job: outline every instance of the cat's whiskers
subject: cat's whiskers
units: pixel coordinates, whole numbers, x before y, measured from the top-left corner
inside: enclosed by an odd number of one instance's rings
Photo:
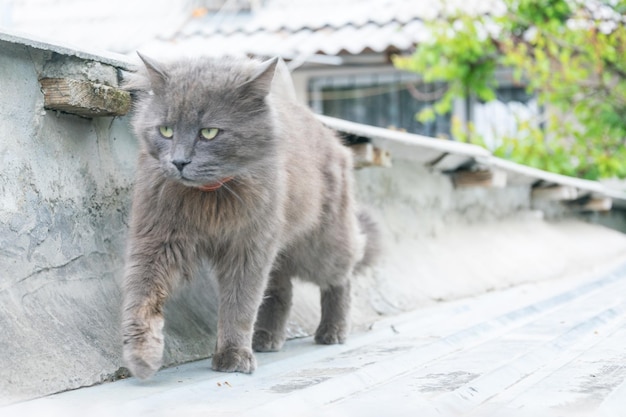
[[[246,193],[254,193],[254,195],[259,196],[260,196],[262,192],[258,188],[251,184],[251,181],[245,181],[238,177],[233,177],[229,182],[233,183],[242,184],[246,189]],[[268,184],[266,185],[270,185],[270,190],[274,192],[274,189],[273,184]]]
[[[244,204],[244,202],[236,192],[226,185],[226,183],[222,183],[222,187],[223,187],[228,191],[236,198],[242,203],[240,204]]]

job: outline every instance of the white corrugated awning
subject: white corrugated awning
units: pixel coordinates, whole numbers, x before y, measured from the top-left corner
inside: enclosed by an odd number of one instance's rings
[[[441,139],[437,139],[414,134],[370,126],[325,116],[317,116],[325,125],[339,132],[368,139],[374,146],[390,152],[393,157],[413,160],[439,171],[451,173],[460,170],[472,170],[476,171],[495,170],[505,173],[508,184],[515,184],[538,185],[542,188],[557,187],[568,187],[575,191],[570,199],[583,198],[606,198],[611,199],[614,206],[626,207],[626,192],[606,185],[599,182],[562,175],[549,172],[505,160],[494,156],[486,149],[478,146]]]

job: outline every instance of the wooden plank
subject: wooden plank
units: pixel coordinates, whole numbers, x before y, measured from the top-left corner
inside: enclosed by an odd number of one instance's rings
[[[613,205],[612,199],[608,197],[592,197],[578,203],[574,203],[573,208],[578,211],[591,212],[607,212],[611,210]]]
[[[505,172],[498,170],[482,169],[480,170],[463,170],[455,172],[452,175],[453,182],[456,188],[475,187],[505,187],[507,182],[507,177]]]
[[[389,152],[376,147],[369,143],[361,143],[359,144],[351,145],[350,148],[354,154],[354,168],[375,167],[391,167],[391,156]]]
[[[542,187],[533,187],[531,195],[533,199],[541,200],[556,201],[574,200],[579,197],[579,193],[577,188],[569,186],[563,185],[552,185],[554,186]]]
[[[130,110],[131,98],[129,93],[120,89],[102,84],[66,78],[42,78],[40,82],[44,96],[44,108],[51,110],[56,110],[89,118],[107,116],[120,116],[125,114]]]
[[[435,169],[443,172],[456,171],[462,167],[472,165],[475,161],[474,157],[469,157],[465,155],[453,154],[445,154],[440,158],[429,165]]]

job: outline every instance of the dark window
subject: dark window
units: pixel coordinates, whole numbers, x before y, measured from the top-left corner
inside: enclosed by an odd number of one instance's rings
[[[424,107],[434,104],[444,91],[444,85],[422,83],[416,75],[404,73],[386,73],[384,74],[361,74],[346,76],[335,76],[312,78],[309,83],[310,106],[318,113],[351,121],[380,127],[402,129],[409,132],[434,137],[450,137],[450,115],[439,116],[431,122],[421,123],[415,117]]]

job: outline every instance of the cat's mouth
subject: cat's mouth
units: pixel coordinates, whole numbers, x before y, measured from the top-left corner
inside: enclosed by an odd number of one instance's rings
[[[201,183],[196,179],[192,179],[187,177],[181,174],[177,180],[187,187],[195,188],[201,191],[208,192],[216,191],[222,187],[226,183],[234,179],[234,177],[230,176],[219,179],[213,182]]]
[[[216,182],[212,183],[207,183],[200,186],[196,186],[196,188],[202,191],[209,192],[215,191],[222,187],[226,182],[230,181],[234,178],[232,177],[228,177],[221,179]]]

